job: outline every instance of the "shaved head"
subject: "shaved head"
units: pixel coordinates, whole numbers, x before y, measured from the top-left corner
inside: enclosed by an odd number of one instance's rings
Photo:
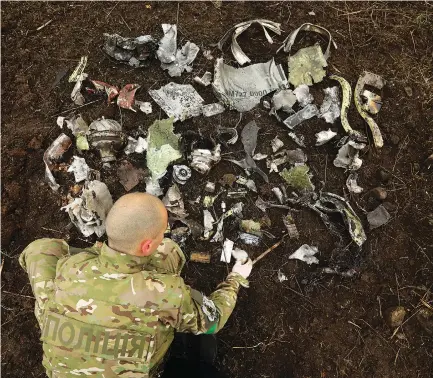
[[[135,255],[140,249],[141,243],[146,240],[155,241],[156,249],[163,237],[164,232],[167,226],[167,212],[163,203],[156,197],[146,193],[132,193],[123,196],[115,202],[108,214],[106,221],[106,231],[108,238],[108,242],[110,247],[119,251]]]

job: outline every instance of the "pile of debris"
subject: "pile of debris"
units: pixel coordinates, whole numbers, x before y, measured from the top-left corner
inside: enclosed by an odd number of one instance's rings
[[[316,212],[332,234],[337,236],[341,249],[344,233],[332,214],[339,214],[355,246],[360,249],[367,238],[360,219],[346,198],[333,193],[317,191],[309,166],[302,126],[315,116],[332,126],[339,118],[345,135],[336,141],[338,133],[327,127],[317,133],[315,148],[333,141],[339,149],[332,164],[348,172],[346,186],[352,196],[364,191],[357,183],[359,170],[364,162],[359,155],[367,147],[367,136],[349,126],[348,113],[352,99],[352,89],[347,79],[334,74],[327,76],[337,84],[325,89],[322,104],[316,104],[309,88],[325,79],[332,48],[338,49],[328,29],[308,23],[302,25],[287,36],[279,50],[287,54],[287,69],[271,60],[253,64],[238,44],[237,37],[253,24],[259,24],[270,44],[274,42],[270,34],[282,35],[280,24],[269,20],[257,19],[234,25],[216,45],[221,50],[231,35],[231,51],[240,68],[226,64],[222,57],[215,59],[213,74],[207,70],[201,77],[195,76],[190,82],[199,86],[212,86],[217,101],[207,104],[193,85],[171,82],[148,92],[155,104],[137,99],[141,85],[134,83],[118,86],[90,78],[86,71],[88,56],[83,56],[68,79],[73,85],[71,100],[80,107],[100,98],[123,109],[150,114],[156,103],[169,118],[156,121],[146,129],[129,136],[115,119],[97,119],[88,124],[79,113],[57,119],[62,132],[45,153],[46,178],[53,191],[60,189],[53,172],[61,170],[73,173],[76,184],[68,195],[69,204],[61,208],[67,211],[72,221],[86,237],[94,233],[100,238],[105,232],[105,218],[113,202],[107,186],[101,180],[101,173],[89,167],[85,159],[87,150],[97,150],[105,169],[116,163],[119,181],[128,192],[141,183],[145,183],[147,192],[161,197],[171,215],[170,220],[181,225],[172,229],[172,238],[183,244],[190,236],[221,245],[221,261],[230,262],[232,256],[239,261],[249,257],[245,251],[234,246],[234,242],[224,236],[224,224],[229,218],[240,225],[236,243],[258,247],[264,237],[274,239],[273,235],[264,229],[264,220],[242,219],[243,200],[253,195],[255,204],[264,214],[272,207],[286,210],[282,220],[290,239],[299,239],[299,233],[293,217],[295,205]],[[177,24],[162,24],[163,37],[158,40],[148,34],[128,39],[117,34],[104,34],[103,50],[112,60],[138,68],[150,66],[155,58],[172,78],[193,71],[193,64],[201,49],[189,40],[179,48],[177,44]],[[238,158],[223,158],[222,149],[228,149],[239,140],[237,127],[217,129],[216,142],[195,134],[192,139],[175,133],[174,124],[198,116],[212,117],[229,109],[242,113],[261,105],[281,123],[281,132],[286,131],[298,148],[288,149],[277,135],[271,142],[272,155],[256,152],[258,135],[261,129],[254,120],[248,123],[241,130],[242,155]],[[353,91],[354,106],[370,128],[374,147],[381,148],[384,142],[374,117],[380,110],[383,100],[379,94],[386,81],[371,72],[362,72]],[[186,211],[181,189],[192,176],[192,170],[204,176],[223,159],[241,167],[245,175],[225,174],[218,183],[208,181],[205,186],[205,195],[196,199],[194,204],[201,204],[203,224],[199,224]],[[269,183],[269,175],[283,179],[272,188],[276,201],[264,201],[257,193],[256,179]],[[304,244],[288,258],[318,265],[318,248]],[[291,52],[299,34],[307,32],[328,42],[324,51],[319,43]],[[387,223],[391,217],[385,206],[381,205],[366,215],[371,229]],[[336,264],[322,269],[326,273],[352,276],[356,270],[343,270]],[[128,158],[132,154],[145,155],[145,164],[136,167]],[[190,260],[209,263],[211,256],[194,252]],[[162,177],[172,181],[165,193],[161,185]],[[73,137],[78,157],[67,155],[73,144]],[[221,200],[219,216],[214,205],[217,198]],[[207,59],[214,60],[209,49],[202,53]],[[240,200],[227,209],[226,200]]]

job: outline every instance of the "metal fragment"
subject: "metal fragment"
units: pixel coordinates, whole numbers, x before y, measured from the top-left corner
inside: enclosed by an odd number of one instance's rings
[[[252,179],[248,179],[242,176],[238,176],[236,181],[237,183],[246,187],[250,190],[254,192],[257,192],[257,188],[255,183]]]
[[[167,70],[171,77],[180,77],[184,71],[191,72],[192,68],[191,64],[195,59],[200,49],[197,45],[189,41],[188,41],[179,49],[177,49],[175,60],[167,63],[161,62],[162,69]]]
[[[203,105],[202,110],[203,115],[206,117],[208,117],[220,114],[224,112],[225,111],[225,107],[220,103],[213,103],[211,104]]]
[[[336,85],[335,87],[325,88],[324,90],[325,96],[322,104],[320,110],[319,118],[323,118],[328,123],[334,123],[336,119],[340,117],[340,110],[339,89]]]
[[[363,143],[358,143],[346,136],[341,139],[339,143],[343,144],[339,150],[337,156],[333,162],[334,166],[351,170],[358,170],[362,165],[363,161],[359,157],[359,151],[365,148],[366,145]]]
[[[284,204],[286,202],[282,191],[280,188],[276,187],[272,188],[272,190],[273,194],[274,193],[277,198],[279,203],[282,204]]]
[[[274,154],[276,152],[285,145],[284,144],[277,136],[271,141],[272,152],[273,150]]]
[[[290,239],[298,239],[299,237],[300,236],[295,223],[292,215],[290,214],[292,213],[288,213],[283,219],[284,226],[286,227]]]
[[[94,93],[97,94],[105,94],[107,97],[107,103],[110,104],[119,93],[119,89],[117,87],[104,82],[95,80],[91,80],[92,85],[93,83],[94,89]],[[90,88],[87,88],[88,91],[90,91]]]
[[[173,119],[167,119],[165,120],[157,120],[149,127],[147,139],[148,144],[147,159],[147,166],[151,174],[153,183],[165,174],[168,166],[173,162],[181,158],[182,156],[179,143],[179,136],[173,133]]]
[[[283,205],[276,204],[269,202],[265,201],[260,197],[259,196],[255,202],[255,206],[259,208],[261,211],[266,212],[267,209],[272,208],[290,209],[290,207]]]
[[[82,74],[77,77],[76,83],[71,93],[71,98],[75,105],[81,106],[85,104],[85,99],[81,91],[83,83],[83,81],[87,79],[88,75],[87,74],[83,72]]]
[[[215,65],[214,81],[212,85],[215,94],[219,100],[231,109],[235,109],[240,112],[249,111],[259,104],[262,97],[286,85],[287,79],[281,65],[276,65],[273,59],[265,63],[260,63],[251,65],[244,68],[237,68],[224,64],[223,59],[217,58]]]
[[[140,111],[146,114],[151,114],[152,112],[152,105],[150,102],[146,102],[135,100],[135,105],[139,107]]]
[[[233,199],[244,198],[247,194],[248,193],[246,189],[238,188],[237,189],[233,189],[228,191],[227,193],[227,197]]]
[[[191,84],[184,85],[171,82],[157,90],[149,90],[149,94],[154,100],[164,111],[169,117],[173,117],[175,122],[179,120],[182,121],[197,116],[201,114],[204,100],[197,92]]]
[[[83,74],[87,64],[88,56],[82,56],[78,64],[68,79],[68,81],[69,83],[76,82],[81,76]]]
[[[300,31],[308,31],[315,32],[324,36],[328,38],[328,44],[324,54],[323,54],[326,61],[328,59],[331,53],[330,49],[331,47],[331,42],[336,50],[337,46],[331,35],[329,31],[323,27],[309,23],[303,23],[299,28],[295,30],[284,40],[282,45],[277,52],[283,48],[285,52],[290,52],[292,47],[294,44],[297,36]]]
[[[308,85],[304,84],[302,84],[298,86],[293,90],[293,93],[296,97],[296,99],[303,108],[314,101],[314,98],[312,94],[310,94]]]
[[[363,109],[370,113],[371,114],[376,114],[380,111],[382,104],[382,97],[368,90],[364,90],[362,94],[362,97],[366,99],[366,103],[363,105]]]
[[[278,167],[283,164],[289,163],[295,165],[303,164],[307,161],[307,157],[305,153],[300,149],[298,148],[294,150],[287,150],[285,149],[277,153],[267,160],[266,164],[270,171],[271,172],[278,172]]]
[[[237,41],[237,37],[241,34],[253,24],[258,23],[262,27],[266,37],[267,41],[272,45],[273,41],[267,30],[268,29],[279,35],[281,34],[280,23],[275,22],[263,19],[256,19],[247,21],[236,24],[225,33],[216,46],[221,50],[222,50],[223,45],[232,33],[232,39],[231,50],[234,57],[239,64],[242,65],[252,62],[244,52],[243,52],[239,45]]]
[[[176,184],[173,184],[168,190],[162,201],[165,206],[169,212],[175,215],[180,218],[186,218],[188,215],[185,210],[184,203],[182,196],[178,187]]]
[[[230,144],[234,144],[237,142],[238,138],[238,133],[236,128],[234,127],[232,128],[218,127],[217,132],[217,136],[221,141],[222,139],[222,143]],[[226,140],[220,136],[228,134],[230,137],[230,139]]]
[[[212,73],[208,71],[206,71],[201,78],[197,76],[195,76],[193,80],[197,83],[203,86],[208,86],[211,84],[212,80]]]
[[[174,165],[173,168],[173,180],[178,183],[178,184],[183,185],[188,181],[191,176],[191,170],[188,166],[184,165]]]
[[[218,143],[213,150],[203,149],[197,149],[193,150],[189,158],[191,162],[190,164],[192,168],[202,174],[207,174],[213,166],[217,164],[221,159],[221,147]]]
[[[134,67],[144,67],[149,65],[149,61],[153,58],[154,54],[158,47],[158,46],[154,39],[149,35],[144,35],[134,38],[126,38],[116,34],[111,34],[103,33],[104,39],[103,51],[116,60]]]
[[[258,246],[259,245],[261,241],[261,237],[256,235],[244,232],[239,232],[238,237],[239,235],[239,238],[243,244],[254,246]]]
[[[54,140],[50,146],[45,152],[43,158],[45,165],[45,177],[50,187],[53,191],[57,191],[60,187],[57,183],[52,173],[52,171],[56,166],[62,160],[65,153],[70,147],[72,143],[71,139],[66,134],[62,133]]]
[[[206,240],[207,240],[212,236],[213,232],[213,225],[215,221],[209,210],[205,209],[203,211],[204,222],[203,220],[204,229],[203,234],[203,239]]]
[[[369,126],[372,133],[374,144],[377,149],[383,147],[383,139],[379,128],[377,124],[373,119],[368,113],[367,111],[370,108],[368,104],[364,104],[362,100],[361,95],[363,92],[365,85],[368,85],[376,88],[381,90],[387,82],[380,76],[370,72],[364,71],[360,76],[356,85],[354,92],[354,99],[355,105],[359,113]]]
[[[94,121],[90,124],[89,129],[90,134],[88,138],[90,146],[100,152],[102,162],[107,163],[116,160],[116,153],[124,148],[127,143],[127,139],[125,134],[122,131],[121,125],[116,120],[102,118]]]
[[[145,178],[145,170],[134,167],[128,160],[121,161],[117,170],[117,174],[119,178],[119,181],[127,192],[134,188],[137,185]]]
[[[305,262],[309,265],[313,264],[317,264],[320,262],[319,261],[314,255],[318,253],[319,252],[317,247],[304,244],[299,248],[292,254],[289,257],[289,259],[297,259]]]
[[[337,75],[330,75],[329,78],[337,81],[340,83],[342,90],[342,99],[340,115],[342,125],[345,131],[350,135],[354,134],[356,135],[360,134],[358,132],[352,129],[348,121],[348,111],[350,107],[350,103],[352,96],[352,90],[349,82],[344,78]]]
[[[296,113],[290,116],[283,121],[284,124],[291,129],[303,122],[319,114],[319,111],[316,105],[312,104],[309,104]]]
[[[258,153],[253,156],[253,160],[259,161],[262,160],[266,159],[269,156],[266,154]]]
[[[292,56],[289,56],[288,62],[289,70],[288,81],[296,87],[302,84],[311,85],[321,82],[326,75],[325,67],[327,67],[327,63],[319,44],[315,44],[315,45],[298,50],[298,52]]]
[[[365,242],[367,238],[360,220],[348,202],[342,197],[332,193],[326,192],[321,192],[319,199],[315,202],[314,207],[321,212],[328,214],[329,213],[340,213],[353,240],[359,247]],[[326,206],[326,204],[332,204],[332,207]]]
[[[234,246],[234,242],[229,239],[226,239],[224,242],[222,250],[221,255],[220,261],[228,263],[230,263],[232,254],[232,251]]]
[[[161,24],[164,34],[164,35],[158,43],[159,46],[156,54],[159,60],[163,63],[171,63],[176,60],[177,44],[177,24]]]
[[[280,110],[284,111],[288,113],[292,113],[294,112],[292,108],[295,103],[296,103],[297,99],[296,95],[289,89],[284,89],[276,91],[272,98],[272,102],[273,108],[276,111]]]
[[[279,173],[282,178],[292,187],[297,190],[301,192],[313,192],[315,188],[311,181],[312,176],[309,173],[309,167],[306,165],[298,165],[289,169],[288,171],[285,167],[282,172]]]
[[[288,135],[297,145],[304,148],[306,147],[304,141],[304,136],[298,136],[293,132],[289,132]]]
[[[349,192],[358,194],[362,192],[363,190],[363,188],[358,185],[357,182],[358,174],[356,173],[350,173],[346,181],[346,187],[348,188]]]
[[[279,281],[279,282],[283,282],[288,280],[288,278],[280,271],[282,270],[278,270],[277,276]]]
[[[73,172],[74,174],[74,178],[76,183],[78,183],[87,179],[89,172],[90,169],[85,160],[86,159],[77,156],[73,156],[73,160],[74,159],[72,163],[69,167],[67,171],[69,172]]]
[[[210,193],[214,193],[215,191],[215,183],[211,182],[207,182],[205,187],[205,191]]]
[[[388,223],[391,218],[391,216],[385,207],[381,204],[374,210],[368,213],[367,214],[367,220],[369,224],[371,230],[372,230]]]
[[[329,129],[327,130],[320,131],[320,132],[315,134],[316,138],[316,142],[315,144],[316,146],[320,146],[328,142],[332,139],[338,134],[330,129]]]
[[[139,139],[137,140],[129,136],[128,137],[128,143],[124,150],[125,154],[130,155],[128,154],[137,153],[142,153],[147,150],[147,140],[141,137],[137,138]]]
[[[135,112],[137,111],[132,107],[135,103],[135,95],[136,91],[140,88],[140,85],[136,84],[126,84],[119,92],[119,94],[117,98],[117,105],[122,108],[130,110],[131,110]]]
[[[87,237],[95,233],[100,238],[105,232],[105,220],[107,215],[113,204],[112,197],[105,183],[96,180],[86,182],[81,198],[75,198],[67,205],[60,209],[68,212],[71,221],[81,232],[86,237]]]

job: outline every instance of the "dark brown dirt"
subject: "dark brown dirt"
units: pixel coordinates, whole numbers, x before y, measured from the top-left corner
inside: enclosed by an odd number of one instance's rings
[[[17,260],[19,254],[30,241],[43,237],[65,238],[74,246],[85,246],[94,241],[83,239],[75,229],[67,230],[68,216],[59,210],[68,189],[74,184],[70,175],[58,175],[62,188],[58,193],[53,193],[44,181],[43,152],[59,134],[55,115],[73,107],[70,98],[71,86],[64,78],[56,88],[51,88],[57,73],[74,68],[80,56],[89,55],[88,72],[91,78],[119,85],[136,82],[143,86],[137,98],[150,101],[147,91],[172,81],[155,60],[148,69],[136,69],[116,64],[101,52],[102,32],[133,36],[144,34],[161,35],[160,23],[179,23],[179,41],[192,40],[203,49],[209,48],[234,23],[254,18],[265,18],[283,23],[284,36],[274,38],[279,42],[292,30],[305,22],[319,23],[329,29],[338,44],[330,59],[328,72],[339,73],[354,85],[360,72],[367,70],[381,75],[387,80],[383,107],[377,118],[386,144],[380,151],[373,148],[364,153],[359,183],[367,191],[381,184],[388,192],[387,201],[394,207],[391,223],[370,232],[361,254],[349,248],[343,253],[334,251],[336,241],[327,231],[316,215],[304,209],[294,214],[302,238],[297,242],[287,242],[259,263],[252,272],[250,289],[241,291],[238,304],[226,327],[219,334],[220,346],[218,364],[230,377],[287,377],[292,368],[296,377],[431,377],[433,348],[432,337],[417,321],[417,311],[432,304],[433,239],[432,174],[426,159],[433,151],[432,120],[432,3],[339,3],[319,3],[247,2],[224,4],[219,10],[211,3],[101,3],[16,3],[2,2],[2,187],[2,248],[4,263],[2,275],[2,371],[8,377],[43,377],[39,330],[33,314],[34,301],[28,281]],[[309,162],[317,188],[343,195],[346,174],[331,164],[337,150],[333,144],[313,148],[314,133],[328,126],[322,120],[314,119],[302,126],[308,143]],[[212,266],[188,264],[184,273],[185,281],[208,293],[224,278],[228,269],[218,259],[218,246],[189,240],[185,248],[187,256],[192,251],[212,250]],[[257,152],[270,153],[270,140],[277,134],[289,148],[294,148],[283,127],[262,108],[258,107],[244,115],[239,128],[254,118],[261,128]],[[259,29],[251,29],[238,40],[254,63],[265,61],[273,56],[279,44],[268,45]],[[221,117],[192,119],[175,125],[176,133],[194,129],[209,137],[217,124],[234,127],[240,117],[236,111],[226,111]],[[206,179],[196,173],[183,190],[187,200],[195,199],[207,180],[216,181],[225,173],[241,173],[238,168],[227,162],[220,162]],[[303,243],[318,245],[320,266],[310,266],[287,259],[288,255]],[[123,128],[130,133],[142,125],[146,128],[156,119],[164,116],[155,105],[151,116],[122,111]],[[388,307],[403,305],[407,309],[406,322],[396,334],[385,324],[382,314]],[[121,119],[118,107],[98,103],[79,109],[88,122],[103,115]],[[361,273],[351,280],[320,274],[320,268],[333,263],[357,268]],[[193,72],[173,81],[190,83],[192,77],[212,68],[213,64],[200,53],[194,64]],[[101,173],[115,199],[125,193],[115,176],[116,166]],[[366,195],[352,197],[351,203],[366,225],[363,209],[370,210],[377,204]],[[283,231],[282,210],[270,211],[272,224],[269,231],[279,238]],[[352,105],[350,117],[352,128],[366,130],[365,124]],[[245,208],[245,218],[258,218],[263,215],[248,198]],[[89,153],[85,156],[91,168],[102,169],[97,155]],[[250,249],[250,255],[255,256],[275,242],[265,238],[262,246]],[[200,208],[187,203],[187,210],[195,220],[201,221]],[[377,171],[382,167],[392,172],[389,180],[382,183]],[[264,185],[259,188],[265,199],[272,199],[271,185]],[[197,88],[209,103],[214,99],[211,89]],[[228,64],[234,61],[227,45],[223,54]],[[279,268],[289,281],[277,282]],[[273,185],[282,181],[274,173],[270,177]],[[35,30],[50,19],[52,23],[41,30]],[[242,148],[238,142],[230,152],[239,152]],[[281,52],[276,59],[284,63],[286,58]],[[318,88],[329,86],[331,81],[326,79]],[[333,126],[343,135],[342,127],[337,123]],[[308,42],[302,38],[297,48]],[[213,56],[221,53],[212,47]],[[228,224],[230,234],[236,227]],[[143,163],[132,157],[136,165]],[[136,190],[145,190],[143,183]]]

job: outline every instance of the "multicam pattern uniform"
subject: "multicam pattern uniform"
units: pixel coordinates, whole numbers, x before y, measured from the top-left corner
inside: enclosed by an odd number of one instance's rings
[[[148,257],[137,257],[117,252],[105,244],[97,243],[91,248],[80,250],[68,246],[65,241],[56,239],[40,239],[30,244],[20,256],[20,264],[27,271],[36,300],[35,314],[41,328],[44,354],[43,363],[49,378],[57,378],[83,376],[139,378],[153,376],[174,337],[174,331],[199,333],[214,333],[221,329],[228,319],[235,305],[240,285],[248,287],[248,281],[236,273],[230,273],[227,278],[208,298],[187,286],[179,275],[186,260],[178,245],[169,239],[165,239],[156,252]]]

